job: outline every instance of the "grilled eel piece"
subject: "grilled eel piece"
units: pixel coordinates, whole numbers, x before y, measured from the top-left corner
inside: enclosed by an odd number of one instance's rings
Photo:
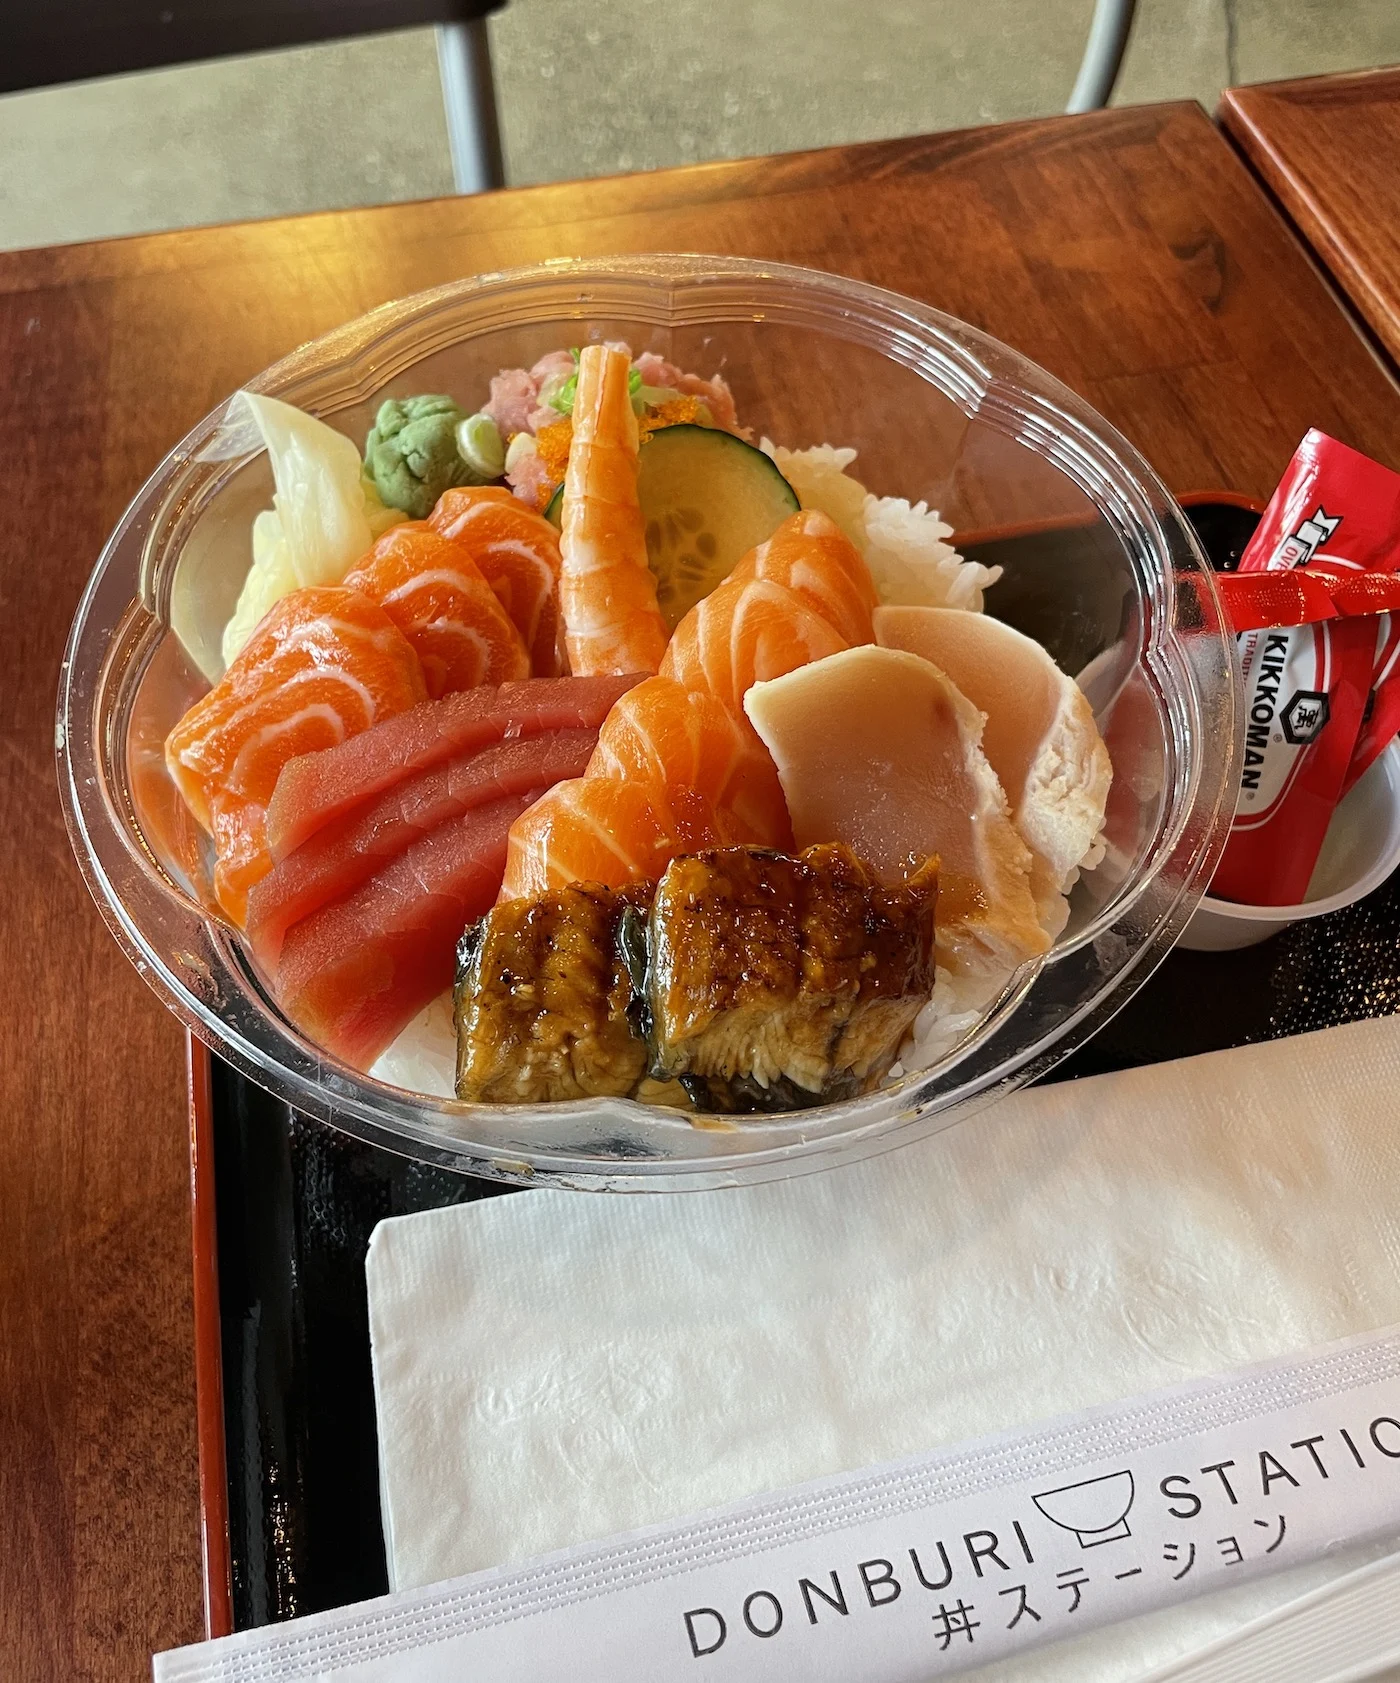
[[[652,885],[641,883],[619,890],[592,884],[572,886],[532,899],[518,899],[499,904],[466,931],[459,944],[453,1008],[458,1031],[457,1092],[460,1099],[498,1103],[530,1103],[634,1093],[646,1075],[647,1049],[627,1018],[632,983],[617,951],[617,926],[625,907],[647,905]]]
[[[650,1043],[652,1076],[677,1079],[702,1110],[788,1110],[850,1096],[874,1086],[890,1067],[906,1032],[933,990],[938,863],[930,858],[902,885],[886,889],[847,847],[819,843],[797,857],[755,848],[719,849],[673,859],[657,887],[645,929],[646,973],[640,989],[641,1022]],[[618,933],[636,982],[640,911],[625,912]]]
[[[500,904],[466,932],[459,945],[455,1008],[458,1036],[457,1096],[477,1102],[528,1103],[614,1095],[720,1112],[790,1110],[857,1093],[875,1085],[891,1065],[904,1034],[932,991],[937,862],[930,860],[904,885],[886,890],[845,847],[820,844],[797,857],[743,846],[678,857],[655,886],[641,882],[619,890],[590,883]]]

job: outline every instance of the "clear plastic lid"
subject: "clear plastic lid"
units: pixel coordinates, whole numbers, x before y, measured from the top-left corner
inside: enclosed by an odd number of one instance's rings
[[[248,570],[250,521],[272,492],[268,458],[215,411],[171,453],[133,502],[105,547],[74,619],[59,686],[57,736],[60,783],[72,841],[97,903],[134,963],[179,1018],[232,1064],[289,1103],[349,1133],[423,1160],[479,1174],[592,1188],[673,1190],[795,1174],[886,1149],[949,1125],[1064,1058],[1127,1000],[1169,948],[1203,895],[1228,830],[1238,774],[1236,664],[1208,567],[1175,503],[1140,455],[1073,393],[1005,346],[938,312],[871,286],[802,269],[703,256],[650,256],[555,263],[467,280],[384,307],[292,354],[250,384],[322,416],[359,443],[384,397],[443,390],[475,403],[497,371],[592,338],[621,339],[705,374],[723,370],[747,425],[793,449],[826,442],[858,449],[854,471],[871,491],[937,507],[967,545],[1049,528],[1072,541],[999,545],[1007,575],[989,592],[988,609],[1037,638],[1085,686],[1115,763],[1103,862],[1074,888],[1069,925],[1046,957],[1021,969],[966,1039],[942,1063],[864,1097],[780,1116],[701,1120],[619,1099],[510,1107],[461,1104],[389,1088],[320,1051],[283,1014],[236,931],[219,918],[208,886],[206,846],[164,772],[164,736],[207,684],[185,648],[217,636]],[[195,581],[205,623],[170,628],[176,573]]]

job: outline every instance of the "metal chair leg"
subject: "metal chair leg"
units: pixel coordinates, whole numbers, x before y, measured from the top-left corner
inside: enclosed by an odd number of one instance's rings
[[[480,17],[469,22],[438,26],[437,37],[440,76],[457,192],[467,194],[503,186],[505,179],[486,18]]]
[[[1097,0],[1089,38],[1075,85],[1066,109],[1071,114],[1103,108],[1110,97],[1122,63],[1135,11],[1135,0]]]

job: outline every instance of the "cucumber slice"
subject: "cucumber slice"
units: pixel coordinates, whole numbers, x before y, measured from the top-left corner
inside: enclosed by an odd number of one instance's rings
[[[796,494],[768,455],[724,430],[683,423],[658,430],[642,445],[639,455],[639,499],[645,523],[648,560],[657,580],[658,604],[670,628],[726,577],[738,561],[800,507]],[[562,524],[562,485],[544,512],[557,527]]]
[[[722,429],[686,424],[659,429],[639,453],[639,498],[646,526],[648,560],[657,579],[658,605],[672,629],[693,605],[711,592],[749,551],[770,536],[780,523],[800,509],[797,495],[767,454]]]

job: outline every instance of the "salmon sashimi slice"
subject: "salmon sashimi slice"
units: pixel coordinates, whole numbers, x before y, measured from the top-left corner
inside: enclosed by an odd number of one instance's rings
[[[214,688],[187,712],[166,738],[165,757],[171,776],[198,821],[213,835],[217,854],[214,882],[219,905],[240,925],[245,921],[247,891],[273,866],[266,839],[266,812],[282,769],[293,758],[337,745],[388,717],[406,712],[426,698],[423,672],[415,652],[383,609],[359,592],[342,586],[294,590],[274,606]]]
[[[767,580],[792,590],[804,604],[825,618],[853,647],[873,641],[872,616],[878,600],[868,565],[860,553],[830,517],[818,511],[801,511],[781,523],[772,536],[743,558],[731,575]]]
[[[740,560],[728,579],[687,614],[675,630],[660,669],[690,690],[711,692],[737,721],[744,722],[743,697],[752,683],[779,677],[804,664],[873,640],[872,615],[877,599],[865,560],[828,516],[810,510],[790,516],[767,541]]]
[[[521,636],[465,545],[449,541],[426,522],[407,522],[390,528],[346,577],[344,582],[382,605],[418,653],[430,697],[523,678],[530,674],[530,657]]]
[[[478,752],[461,755],[412,776],[335,823],[323,827],[256,884],[249,895],[247,933],[255,953],[268,968],[275,967],[288,928],[326,904],[351,893],[425,835],[476,807],[582,775],[596,744],[597,731],[578,729],[498,742]]]
[[[517,630],[530,656],[532,674],[540,677],[555,676],[560,670],[559,582],[561,563],[557,532],[550,522],[530,509],[510,491],[498,486],[450,489],[439,499],[428,524],[443,537],[467,549]]]
[[[321,908],[288,930],[277,972],[277,994],[287,1012],[313,1041],[354,1066],[366,1070],[420,1011],[453,983],[456,944],[466,926],[488,911],[500,886],[510,825],[542,792],[537,789],[495,800],[429,832],[351,895]]]
[[[771,757],[746,720],[742,726],[708,693],[688,692],[677,680],[658,676],[641,683],[616,702],[604,723],[586,775],[630,779],[655,793],[675,787],[700,792],[710,803],[732,844],[748,843],[784,849],[792,844],[791,830],[785,798]],[[659,798],[658,804],[665,809],[670,801]]]
[[[400,715],[374,731],[323,753],[312,753],[285,766],[267,812],[267,839],[275,860],[284,859],[316,831],[415,774],[454,757],[479,750],[502,738],[527,737],[561,729],[598,729],[617,699],[640,680],[639,675],[538,679],[453,694]]]
[[[617,888],[638,880],[657,880],[668,862],[679,853],[721,845],[722,827],[702,794],[673,784],[665,791],[666,809],[661,807],[652,788],[620,778],[590,776],[558,784],[518,818],[512,829],[500,900],[535,896],[577,882],[594,882]]]
[[[852,646],[833,626],[784,586],[765,580],[731,578],[689,612],[677,627],[661,667],[661,675],[676,678],[687,690],[712,694],[735,720],[743,719],[743,696],[754,682],[777,676]]]

